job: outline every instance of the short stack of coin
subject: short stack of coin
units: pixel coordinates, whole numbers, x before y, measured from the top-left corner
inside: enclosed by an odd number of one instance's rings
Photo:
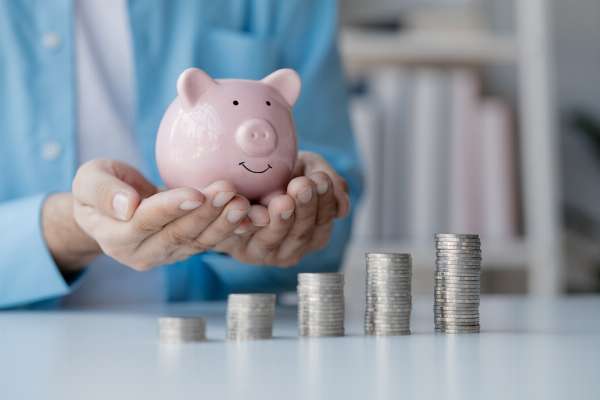
[[[482,257],[480,237],[476,234],[440,234],[435,234],[436,251],[435,287],[434,292],[434,319],[436,331],[446,333],[476,333],[480,331],[480,317],[479,313],[480,295],[480,278]]]
[[[203,318],[193,317],[161,317],[158,319],[159,327],[159,337],[161,343],[178,343],[204,341],[206,337],[205,333],[206,329],[206,323]]]
[[[298,312],[299,336],[344,336],[344,279],[343,274],[337,273],[302,273],[298,275]]]
[[[365,335],[405,335],[410,334],[410,320],[412,300],[411,294],[412,263],[410,254],[386,253],[366,253],[366,260],[367,273],[366,286]]]
[[[250,340],[267,339],[272,338],[273,324],[275,313],[275,304],[276,296],[273,294],[230,294],[228,299],[227,316],[227,339],[232,340]]]

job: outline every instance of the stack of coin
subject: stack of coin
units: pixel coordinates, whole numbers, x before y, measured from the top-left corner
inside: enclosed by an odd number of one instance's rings
[[[250,340],[267,339],[272,338],[273,323],[275,312],[275,302],[276,296],[273,294],[230,294],[228,299],[227,316],[227,339],[232,340]]]
[[[434,302],[435,331],[446,333],[476,333],[480,331],[479,305],[480,301],[480,277],[482,257],[480,237],[476,234],[435,234],[436,246],[436,260]]]
[[[365,335],[405,335],[410,334],[411,296],[411,287],[412,265],[410,254],[386,253],[366,253],[366,260],[367,273],[366,286]]]
[[[344,283],[343,274],[337,273],[302,273],[298,275],[298,312],[299,336],[344,336]]]
[[[177,343],[203,341],[206,340],[205,332],[206,330],[206,323],[203,318],[191,317],[161,317],[158,319],[159,327],[159,335],[161,343]]]

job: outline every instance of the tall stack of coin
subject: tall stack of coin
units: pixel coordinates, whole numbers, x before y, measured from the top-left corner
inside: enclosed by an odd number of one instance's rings
[[[228,299],[227,316],[227,339],[232,340],[250,340],[267,339],[272,338],[273,323],[275,312],[275,302],[276,296],[273,294],[230,294]]]
[[[300,336],[344,336],[344,283],[343,274],[337,273],[302,273],[298,275],[298,314],[299,332]]]
[[[412,300],[411,293],[412,264],[410,254],[386,253],[366,253],[366,260],[367,273],[366,286],[365,335],[405,335],[410,334],[410,320]]]
[[[435,331],[446,333],[476,333],[480,331],[479,305],[480,301],[480,278],[482,257],[480,237],[476,234],[435,234],[436,248],[436,260],[434,302]]]
[[[206,340],[205,332],[206,330],[206,323],[203,318],[191,317],[161,317],[158,319],[159,327],[159,338],[162,343],[177,343],[203,341]]]

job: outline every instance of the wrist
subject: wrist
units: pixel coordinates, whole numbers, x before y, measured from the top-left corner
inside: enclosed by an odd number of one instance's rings
[[[71,273],[76,272],[82,269],[94,259],[101,251],[97,243],[79,227],[73,216],[73,196],[69,193],[57,193],[49,196],[44,203],[42,210],[42,228],[44,237],[47,245],[59,269],[63,273]]]

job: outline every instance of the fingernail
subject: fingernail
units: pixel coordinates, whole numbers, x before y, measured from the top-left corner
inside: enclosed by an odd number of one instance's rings
[[[240,221],[247,213],[247,211],[243,210],[232,210],[228,212],[227,217],[228,221],[231,223],[236,223]]]
[[[235,196],[235,192],[219,192],[214,198],[212,202],[212,203],[215,208],[219,208],[224,206],[226,204]]]
[[[187,211],[192,210],[197,208],[202,204],[200,201],[190,200],[184,200],[179,206],[180,209],[183,210]]]
[[[247,232],[249,230],[246,227],[242,226],[240,226],[234,230],[234,233],[240,235],[238,234],[243,234]]]
[[[126,220],[128,211],[128,199],[126,195],[122,193],[117,193],[113,198],[112,205],[115,212],[116,217],[121,220]]]
[[[292,215],[294,211],[293,209],[291,210],[285,211],[281,213],[281,218],[284,220],[288,220]]]
[[[254,226],[261,227],[267,226],[269,222],[268,218],[268,214],[263,214],[257,211],[256,207],[251,207],[251,208],[248,214],[249,217]]]
[[[329,185],[327,181],[322,181],[324,182],[319,182],[317,185],[317,190],[318,194],[322,194],[321,195],[326,193],[329,187]]]
[[[312,189],[308,188],[298,194],[298,196],[297,196],[300,202],[305,204],[310,202],[310,201],[312,197]]]

